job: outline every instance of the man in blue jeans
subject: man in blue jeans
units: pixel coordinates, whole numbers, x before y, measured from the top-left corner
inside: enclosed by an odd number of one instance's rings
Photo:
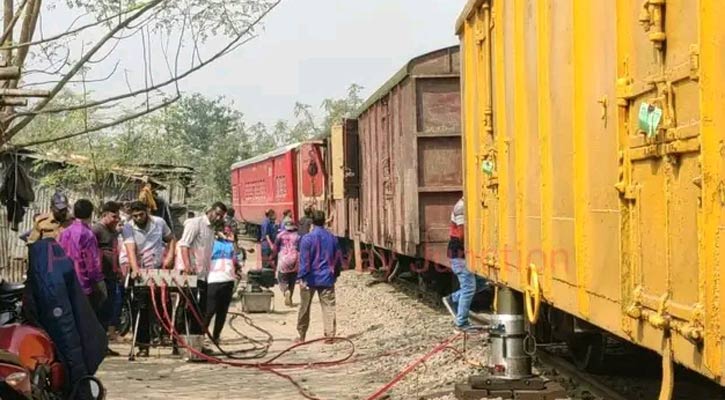
[[[464,201],[462,197],[455,205],[451,214],[450,233],[450,237],[448,247],[448,254],[451,264],[451,269],[456,275],[459,282],[459,290],[443,298],[443,303],[447,309],[455,318],[455,328],[462,331],[481,328],[470,324],[469,317],[469,313],[472,301],[475,294],[482,291],[487,288],[487,284],[486,280],[468,270],[465,260],[465,251],[464,228],[465,221],[464,208]]]

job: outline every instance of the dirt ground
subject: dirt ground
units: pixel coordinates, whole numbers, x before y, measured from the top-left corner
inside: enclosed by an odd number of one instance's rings
[[[436,305],[425,304],[414,295],[386,283],[376,284],[370,275],[347,271],[342,274],[336,287],[338,335],[350,338],[356,347],[354,357],[344,364],[323,368],[310,368],[279,371],[288,374],[315,398],[329,400],[366,399],[411,362],[420,358],[444,340],[454,335],[450,316]],[[108,389],[108,399],[271,399],[300,399],[304,398],[291,383],[269,372],[202,363],[190,363],[171,355],[170,348],[152,349],[151,357],[131,362],[125,357],[106,358],[97,375]],[[383,399],[416,399],[423,395],[452,390],[453,384],[476,372],[471,363],[464,362],[456,351],[446,350],[435,355],[419,366],[398,383]],[[270,358],[291,345],[296,337],[297,308],[284,307],[282,296],[275,287],[274,312],[267,314],[248,314],[255,323],[274,335],[274,342],[268,355],[260,361]],[[351,345],[344,343],[326,344],[317,343],[295,350],[278,361],[307,363],[341,358],[348,354]],[[484,340],[471,339],[466,342],[466,359],[481,361],[485,351]],[[322,323],[319,303],[315,300],[312,307],[312,318],[308,340],[322,336]],[[231,350],[246,346],[227,325],[223,335],[222,346]],[[238,318],[233,325],[242,333],[261,340],[265,337]],[[118,352],[127,355],[130,343],[113,344]],[[463,351],[463,340],[458,340],[451,345],[459,351]],[[238,311],[241,304],[236,299],[231,309]],[[295,292],[294,302],[299,304],[299,295]]]

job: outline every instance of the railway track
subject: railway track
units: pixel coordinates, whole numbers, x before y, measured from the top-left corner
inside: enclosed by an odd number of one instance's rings
[[[563,384],[568,391],[570,396],[583,399],[588,397],[591,399],[614,400],[631,400],[633,399],[609,386],[596,375],[584,372],[580,370],[572,363],[560,355],[555,354],[543,349],[538,349],[535,358],[539,364],[539,369],[548,377],[558,381]]]

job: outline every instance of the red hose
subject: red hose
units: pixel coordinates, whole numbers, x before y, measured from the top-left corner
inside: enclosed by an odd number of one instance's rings
[[[280,368],[292,368],[305,367],[303,368],[317,367],[336,366],[341,364],[353,357],[355,350],[354,344],[350,339],[342,337],[324,337],[303,342],[297,343],[283,350],[275,356],[264,362],[260,363],[250,363],[236,362],[217,359],[228,365],[233,365],[254,367],[258,366]],[[323,361],[308,363],[273,363],[283,355],[299,347],[326,340],[340,341],[347,342],[351,347],[350,353],[344,358],[328,361]],[[205,323],[199,315],[194,307],[189,307],[196,321],[203,327],[205,327]],[[191,301],[183,291],[179,291],[189,305]],[[162,291],[165,290],[165,285],[162,285]],[[207,328],[205,333],[210,336]],[[174,279],[174,284],[179,284]]]
[[[373,394],[366,399],[368,400],[374,400],[379,398],[388,391],[416,367],[437,353],[447,348],[449,344],[461,337],[463,333],[459,333],[448,338],[439,344],[429,352],[422,357],[410,364],[403,370],[399,373],[388,383],[379,389]]]
[[[180,346],[186,349],[198,357],[214,364],[221,364],[241,368],[253,368],[274,374],[287,380],[296,388],[303,397],[310,400],[322,400],[308,394],[292,377],[277,371],[273,368],[283,368],[307,366],[307,367],[326,366],[341,364],[351,358],[354,354],[354,344],[348,338],[320,338],[296,344],[284,350],[279,354],[266,362],[260,363],[246,363],[223,360],[213,356],[209,356],[193,348],[179,335],[175,331],[173,324],[169,317],[166,305],[166,285],[161,285],[162,305],[164,312],[164,319],[162,316],[156,302],[155,292],[156,286],[152,279],[149,283],[150,295],[155,315],[163,327],[170,335],[176,339]],[[352,351],[343,359],[325,362],[301,363],[273,363],[273,361],[295,348],[328,339],[346,341],[352,345]],[[194,309],[195,318],[200,319]],[[200,321],[203,327],[203,321]]]
[[[207,355],[189,346],[183,338],[175,332],[175,327],[169,316],[166,301],[167,293],[165,284],[161,285],[161,300],[164,313],[163,318],[159,311],[155,295],[156,284],[152,279],[149,284],[151,298],[154,311],[163,328],[178,341],[179,345],[198,357],[214,364],[221,364],[241,368],[254,368],[264,372],[269,372],[287,380],[296,388],[303,397],[310,400],[321,400],[310,395],[291,377],[275,370],[275,368],[287,369],[292,368],[310,368],[342,365],[352,358],[355,352],[354,344],[350,339],[341,337],[327,338],[320,338],[295,344],[285,349],[265,362],[257,363],[249,363],[229,361]],[[308,363],[275,363],[274,361],[296,348],[324,340],[346,341],[351,344],[352,348],[350,353],[345,357],[337,360]],[[394,377],[391,381],[367,398],[367,400],[375,400],[387,392],[420,364],[424,362],[437,353],[447,349],[451,349],[450,344],[460,338],[464,334],[458,333],[441,342],[429,352],[409,365]],[[189,308],[201,326],[205,326],[203,321],[193,306]],[[189,304],[188,298],[183,291],[179,291]]]
[[[155,286],[153,282],[150,282],[151,297],[155,314],[164,328],[171,335],[178,341],[180,345],[199,357],[206,360],[211,363],[218,364],[223,364],[241,368],[256,368],[262,371],[272,373],[289,381],[296,388],[303,397],[310,400],[322,400],[306,393],[302,387],[291,377],[269,368],[254,364],[234,363],[222,360],[218,358],[206,355],[189,346],[182,337],[177,334],[173,328],[173,324],[168,317],[168,313],[166,305],[166,285],[161,285],[162,299],[162,305],[164,309],[166,320],[161,317],[155,298]],[[169,323],[171,328],[165,324]]]

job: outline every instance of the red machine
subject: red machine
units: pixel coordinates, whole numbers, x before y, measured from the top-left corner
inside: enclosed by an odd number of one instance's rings
[[[274,208],[279,218],[286,209],[292,210],[294,219],[298,220],[307,204],[320,209],[324,207],[327,174],[322,149],[324,145],[322,141],[307,141],[286,146],[256,157],[236,163],[231,168],[233,203],[237,218],[249,224],[260,225],[264,219],[266,210]]]
[[[5,350],[0,350],[0,398],[11,400],[28,400],[32,398],[32,387],[30,379],[30,374],[24,366],[18,356]]]
[[[62,364],[55,358],[55,346],[46,333],[39,329],[28,325],[13,324],[0,327],[0,349],[4,350],[17,356],[21,365],[36,374],[40,374],[40,380],[43,384],[47,383],[50,387],[44,388],[54,392],[62,392],[65,379],[65,373]]]

